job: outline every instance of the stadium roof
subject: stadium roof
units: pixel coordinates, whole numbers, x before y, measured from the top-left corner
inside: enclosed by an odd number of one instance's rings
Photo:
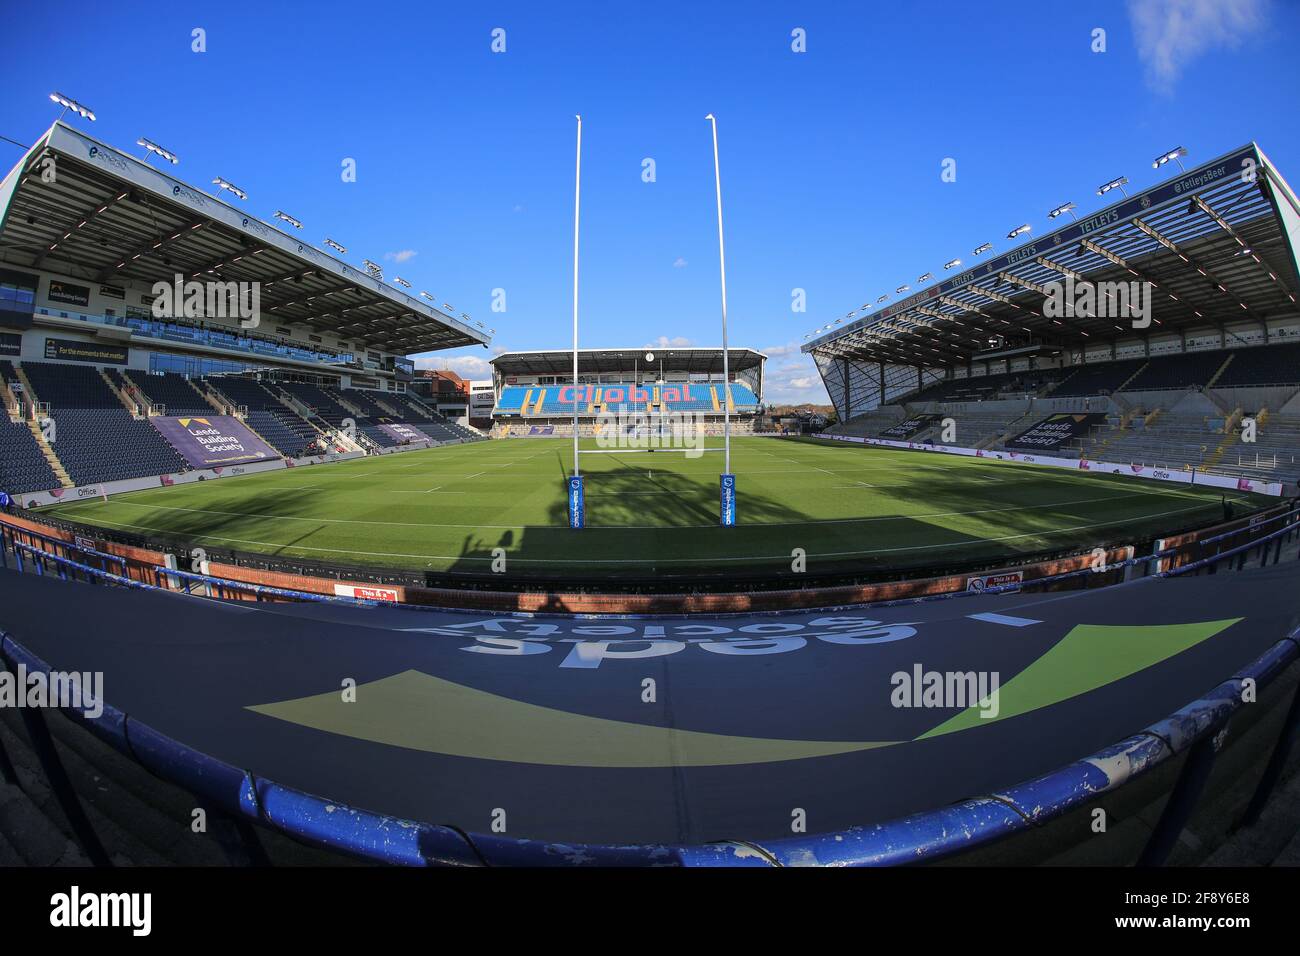
[[[16,165],[0,186],[0,263],[55,272],[107,285],[133,278],[149,285],[183,274],[185,279],[261,282],[261,313],[275,320],[338,334],[357,345],[403,354],[490,343],[490,336],[465,317],[457,318],[391,286],[197,188],[57,121]],[[52,182],[44,176],[47,156],[54,159]]]
[[[649,346],[644,348],[618,349],[579,349],[579,373],[595,374],[620,372],[646,365],[646,353],[653,353],[656,367],[661,363],[666,371],[697,373],[722,373],[723,352],[721,348],[672,348],[662,349]],[[502,374],[531,375],[573,375],[573,350],[566,350],[505,352],[491,360],[491,364]],[[751,349],[731,348],[727,350],[730,371],[743,371],[762,365],[768,356]]]
[[[804,352],[905,365],[944,366],[980,360],[992,336],[1005,340],[998,350],[1032,344],[1079,347],[1127,337],[1252,321],[1297,314],[1300,289],[1296,253],[1300,232],[1300,201],[1253,143],[1080,218],[1055,226],[1036,239],[965,269],[873,314],[849,313],[840,326],[803,345]],[[1094,282],[1152,282],[1150,328],[1134,329],[1131,319],[1088,316],[1049,318],[1043,314],[1047,283],[1070,279]]]

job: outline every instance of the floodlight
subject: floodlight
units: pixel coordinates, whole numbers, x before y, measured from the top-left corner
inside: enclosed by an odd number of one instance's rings
[[[400,277],[395,277],[393,281],[397,284],[402,286],[406,288],[411,288],[411,283],[404,279]]]
[[[958,259],[954,259],[944,264],[943,268],[946,270],[950,270],[962,264],[962,260]]]
[[[1099,187],[1097,191],[1098,196],[1104,195],[1113,189],[1119,188],[1126,197],[1127,193],[1123,190],[1123,186],[1128,185],[1128,178],[1123,176],[1106,183]]]
[[[930,280],[934,277],[930,271],[917,278],[918,283],[926,282]]]
[[[973,256],[978,256],[992,249],[992,244],[987,242],[973,250]]]
[[[885,302],[888,298],[888,294],[882,295],[876,300],[878,304]]]
[[[1187,155],[1187,151],[1184,147],[1180,146],[1154,159],[1152,165],[1155,170],[1171,161],[1177,161],[1182,157]],[[1182,168],[1181,162],[1179,162],[1180,168]]]
[[[91,109],[60,93],[56,92],[52,92],[48,97],[55,103],[62,106],[67,110],[71,110],[91,121],[95,121],[96,117],[94,113]]]
[[[174,154],[144,137],[140,137],[137,141],[137,145],[144,147],[146,151],[154,153],[174,165],[179,162],[178,157]]]
[[[1054,219],[1066,212],[1071,212],[1076,208],[1076,204],[1072,202],[1067,202],[1050,211],[1047,215],[1049,219]]]
[[[1031,230],[1031,226],[1027,223],[1019,226],[1010,231],[1007,236],[1008,239],[1013,239],[1020,235],[1029,233]]]
[[[218,190],[225,190],[229,191],[242,200],[247,200],[247,194],[240,188],[218,176],[213,179],[212,183],[218,187]]]
[[[302,227],[302,223],[293,217],[279,210],[274,213],[274,217],[288,223],[296,228],[301,229]]]
[[[436,303],[436,298],[426,291],[420,291],[420,296],[425,298]]]
[[[900,294],[910,290],[910,285],[904,284],[896,289],[896,294]]]
[[[342,254],[346,254],[347,250],[340,244],[327,237],[324,241],[326,245],[334,249]]]

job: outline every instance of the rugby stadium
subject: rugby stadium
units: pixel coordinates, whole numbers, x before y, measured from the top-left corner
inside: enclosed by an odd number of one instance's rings
[[[559,321],[553,349],[495,354],[489,427],[417,390],[413,356],[493,343],[486,324],[303,239],[238,205],[60,120],[28,147],[0,185],[0,502],[0,650],[7,673],[79,695],[57,706],[2,709],[0,772],[32,801],[26,830],[0,834],[0,862],[50,862],[48,834],[79,864],[372,863],[469,866],[1008,864],[1197,865],[1260,821],[1294,779],[1300,707],[1300,306],[1300,200],[1253,142],[1173,175],[1168,165],[1030,240],[1020,239],[892,303],[866,303],[806,339],[837,416],[819,435],[788,435],[766,414],[767,354],[745,346],[681,347],[566,348]],[[212,831],[190,838],[194,806],[211,813]]]

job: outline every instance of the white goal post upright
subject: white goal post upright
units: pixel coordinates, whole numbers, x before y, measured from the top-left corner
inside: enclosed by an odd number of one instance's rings
[[[579,421],[578,356],[579,334],[578,306],[579,282],[579,222],[582,120],[580,115],[576,115],[577,127],[577,138],[575,168],[574,234],[573,259],[573,375],[572,379],[573,397],[573,473],[568,482],[568,499],[570,527],[581,528],[585,523],[585,498],[579,460]]]
[[[730,406],[729,357],[727,331],[727,312],[724,240],[719,158],[716,117],[710,112],[705,118],[711,123],[714,161],[720,262],[723,372],[724,448],[724,469],[720,477],[720,524],[725,527],[732,526],[736,523],[735,477],[730,468]]]

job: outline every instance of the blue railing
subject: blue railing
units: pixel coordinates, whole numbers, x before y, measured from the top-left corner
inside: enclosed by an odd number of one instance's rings
[[[68,717],[157,776],[200,796],[237,821],[251,821],[321,847],[380,863],[404,865],[669,865],[692,866],[874,865],[935,862],[1041,826],[1149,774],[1185,753],[1174,788],[1136,862],[1145,866],[1163,863],[1196,807],[1216,760],[1218,735],[1244,706],[1244,688],[1252,681],[1258,696],[1300,659],[1300,632],[1297,628],[1236,675],[1166,719],[1081,761],[993,794],[884,823],[754,844],[740,840],[698,845],[575,845],[468,834],[448,826],[402,820],[347,806],[276,783],[195,750],[104,702],[102,715],[92,718],[79,711],[65,711]],[[110,860],[66,775],[41,711],[22,710],[39,761],[80,843],[92,861],[106,866]],[[1244,544],[1159,573],[1161,577],[1185,574],[1257,551],[1261,566],[1280,559],[1283,540],[1297,532],[1297,511],[1288,511],[1250,528],[1238,528],[1199,543],[1212,544],[1277,521],[1283,526]],[[1300,695],[1296,693],[1241,822],[1256,820],[1281,775],[1300,725]],[[159,587],[24,544],[11,534],[7,538],[21,569],[25,553],[42,574],[51,562],[63,577],[80,573],[103,583],[155,590]],[[156,579],[168,577],[265,597],[369,605],[377,602],[286,590],[157,567]],[[20,664],[30,672],[50,673],[50,665],[0,631],[0,659],[10,668]],[[105,562],[117,557],[77,544],[21,532]],[[249,828],[240,828],[250,861],[265,857]],[[1174,549],[1110,565],[1107,570],[1168,558]],[[1024,583],[1025,587],[1094,572],[1087,569]],[[4,560],[4,536],[0,534],[0,561]]]

